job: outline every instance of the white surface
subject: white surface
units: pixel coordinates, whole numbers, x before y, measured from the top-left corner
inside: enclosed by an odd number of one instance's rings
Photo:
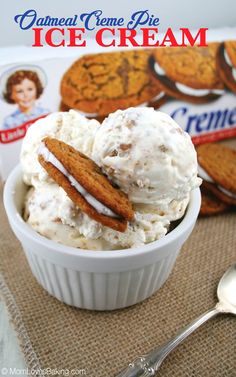
[[[26,366],[21,352],[19,346],[15,331],[13,329],[11,323],[10,325],[8,314],[4,303],[0,300],[0,375],[3,376],[5,371],[1,369],[4,368],[9,371],[5,375],[6,377],[10,375],[10,368],[17,368],[17,376],[21,376],[25,375]]]
[[[204,27],[215,28],[227,26],[235,26],[236,22],[235,18],[236,8],[236,4],[235,0],[226,0],[222,2],[213,0],[202,0],[194,1],[184,0],[172,1],[160,0],[157,2],[154,0],[148,0],[144,2],[141,0],[135,0],[128,2],[125,0],[121,0],[117,2],[107,2],[107,0],[100,0],[98,3],[91,0],[84,2],[78,2],[77,0],[63,1],[54,0],[46,1],[31,0],[30,2],[14,0],[3,1],[1,5],[0,26],[0,34],[5,37],[0,39],[0,46],[17,45],[21,44],[32,45],[32,31],[28,30],[22,31],[14,21],[14,16],[20,14],[29,9],[36,9],[39,17],[44,17],[48,15],[52,17],[72,17],[76,14],[84,13],[99,9],[103,10],[104,17],[122,17],[127,18],[134,12],[141,10],[148,10],[156,16],[160,18],[160,31],[165,31],[170,25],[174,30],[183,27],[195,28]]]
[[[4,202],[10,224],[15,234],[22,244],[32,271],[39,283],[51,294],[65,303],[82,308],[100,310],[111,310],[132,305],[143,300],[151,295],[163,284],[170,274],[179,250],[190,234],[194,226],[200,207],[200,192],[197,188],[191,193],[190,202],[184,218],[177,227],[163,238],[139,248],[110,251],[90,251],[64,246],[56,243],[41,236],[31,229],[22,219],[20,215],[25,194],[25,186],[22,182],[22,174],[19,165],[11,174],[6,183],[4,193]]]

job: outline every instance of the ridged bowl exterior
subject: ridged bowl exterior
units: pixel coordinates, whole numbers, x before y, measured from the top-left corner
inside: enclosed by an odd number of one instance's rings
[[[174,265],[178,252],[174,252],[165,257],[153,264],[137,269],[126,271],[106,273],[101,273],[80,271],[60,266],[36,255],[25,246],[23,246],[32,272],[38,282],[46,291],[59,300],[65,303],[76,307],[94,310],[112,310],[129,306],[142,301],[151,295],[162,286],[168,277]]]

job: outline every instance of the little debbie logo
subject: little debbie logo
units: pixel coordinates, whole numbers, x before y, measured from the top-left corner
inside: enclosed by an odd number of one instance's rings
[[[86,37],[91,31],[95,31],[95,39],[97,44],[103,47],[117,46],[122,47],[134,46],[135,47],[180,46],[184,47],[188,45],[207,46],[206,39],[207,28],[199,28],[194,36],[188,28],[180,28],[181,40],[177,41],[174,31],[169,27],[162,38],[159,37],[159,32],[158,27],[160,23],[160,18],[146,10],[139,10],[133,13],[127,21],[123,18],[111,17],[106,17],[101,10],[95,10],[89,13],[84,13],[66,18],[53,17],[49,15],[43,17],[39,17],[36,10],[30,9],[21,14],[15,15],[14,20],[22,30],[27,30],[31,29],[33,33],[33,47],[42,47],[46,45],[53,47],[86,47],[87,43]]]

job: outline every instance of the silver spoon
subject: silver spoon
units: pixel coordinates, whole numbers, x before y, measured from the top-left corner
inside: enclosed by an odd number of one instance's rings
[[[218,285],[217,294],[219,301],[213,309],[209,310],[178,332],[175,337],[163,344],[146,355],[139,357],[133,362],[123,371],[116,377],[149,377],[154,376],[164,360],[171,351],[175,349],[183,340],[201,325],[211,318],[212,318],[221,313],[227,313],[236,314],[236,262],[223,275]]]

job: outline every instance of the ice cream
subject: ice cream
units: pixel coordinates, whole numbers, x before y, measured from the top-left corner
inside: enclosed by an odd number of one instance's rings
[[[65,245],[87,249],[102,250],[106,250],[124,248],[138,246],[155,240],[155,239],[163,237],[166,233],[170,223],[167,217],[162,217],[153,209],[148,212],[140,210],[135,212],[135,221],[129,224],[127,230],[123,233],[115,231],[98,223],[76,208],[61,188],[54,184],[46,183],[40,187],[31,189],[28,193],[26,200],[25,212],[24,216],[30,226],[43,236]]]
[[[96,120],[88,120],[72,110],[68,113],[56,113],[36,122],[28,131],[23,143],[21,158],[24,182],[31,186],[26,198],[24,218],[32,228],[42,235],[57,242],[67,245],[86,249],[105,250],[137,247],[161,238],[167,233],[171,222],[180,219],[184,214],[189,201],[190,191],[199,185],[201,181],[197,176],[197,163],[196,154],[190,138],[169,116],[149,108],[132,108],[122,111],[120,110],[110,115],[100,126]],[[63,189],[53,182],[38,162],[37,151],[44,136],[50,136],[61,140],[71,145],[95,161],[114,184],[127,194],[135,212],[134,220],[129,222],[125,232],[118,232],[95,221],[82,212],[69,198]]]
[[[125,192],[133,203],[141,203],[157,205],[158,208],[166,212],[173,200],[180,201],[185,199],[191,190],[200,185],[200,180],[197,176],[197,164],[196,153],[189,135],[181,129],[178,125],[171,117],[164,113],[148,108],[130,108],[123,111],[119,110],[109,116],[98,130],[94,142],[92,154],[92,158],[101,166],[105,174]]]
[[[28,130],[26,136],[23,140],[21,154],[21,164],[23,172],[23,178],[25,183],[29,185],[37,186],[44,181],[49,179],[44,170],[38,162],[38,158],[37,151],[42,139],[46,136],[51,136],[63,141],[73,146],[85,154],[89,156],[91,155],[94,138],[95,133],[100,125],[96,120],[89,120],[74,110],[70,110],[69,112],[60,112],[51,114],[48,116],[35,122]]]

